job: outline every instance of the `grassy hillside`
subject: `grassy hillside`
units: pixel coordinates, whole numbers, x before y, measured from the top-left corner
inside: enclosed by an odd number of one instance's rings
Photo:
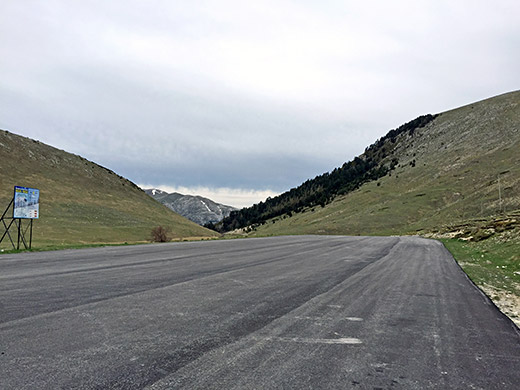
[[[151,229],[159,225],[170,228],[172,238],[204,237],[214,237],[215,233],[199,226],[176,214],[151,198],[135,185],[111,171],[83,158],[52,147],[37,141],[0,130],[0,206],[3,212],[13,195],[13,187],[17,185],[40,189],[40,217],[34,224],[33,247],[98,243],[142,242],[149,239]],[[1,248],[8,248],[4,239]]]
[[[416,130],[425,126],[433,120],[436,116],[428,115],[423,115],[391,131],[366,149],[362,156],[357,157],[330,172],[325,173],[307,181],[299,186],[273,198],[269,198],[264,202],[232,212],[218,224],[207,226],[222,232],[226,232],[242,228],[264,224],[267,220],[286,215],[291,216],[293,212],[299,213],[306,208],[311,208],[315,206],[323,206],[339,195],[350,193],[365,183],[379,179],[395,169],[399,161],[395,158],[388,159],[388,155],[399,145],[398,138],[403,138],[403,133],[413,137]]]
[[[364,235],[417,234],[442,239],[467,274],[495,303],[507,315],[520,327],[520,90],[442,113],[424,127],[415,130],[414,134],[402,133],[393,140],[388,140],[386,162],[398,160],[397,166],[383,177],[364,184],[354,191],[336,198],[324,207],[316,206],[295,214],[276,217],[265,224],[245,229],[253,236],[292,234],[331,234]]]
[[[276,218],[257,228],[252,235],[303,234],[344,234],[357,235],[422,233],[458,229],[474,229],[488,225],[497,218],[518,213],[520,209],[520,92],[512,92],[440,114],[424,127],[417,129],[413,135],[402,132],[392,144],[391,153],[385,158],[389,161],[396,159],[398,163],[394,170],[376,181],[366,183],[351,193],[338,197],[324,207],[309,208],[300,213]]]

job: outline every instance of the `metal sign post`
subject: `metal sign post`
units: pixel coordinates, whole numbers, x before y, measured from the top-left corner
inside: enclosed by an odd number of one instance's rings
[[[39,189],[15,186],[14,189],[14,195],[0,219],[3,225],[4,231],[0,239],[0,244],[7,235],[14,249],[19,250],[21,242],[27,250],[32,248],[32,240],[33,220],[39,218]],[[16,245],[11,235],[10,230],[14,223],[17,230],[17,236]],[[22,220],[30,220],[24,229]],[[14,208],[10,217],[8,213],[11,207]],[[25,238],[29,229],[29,241]],[[5,221],[11,221],[8,223]]]

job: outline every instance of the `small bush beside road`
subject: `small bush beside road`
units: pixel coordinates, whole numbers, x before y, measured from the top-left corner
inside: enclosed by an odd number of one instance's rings
[[[168,237],[169,229],[161,226],[152,229],[151,233],[152,241],[153,242],[166,242],[171,240]]]

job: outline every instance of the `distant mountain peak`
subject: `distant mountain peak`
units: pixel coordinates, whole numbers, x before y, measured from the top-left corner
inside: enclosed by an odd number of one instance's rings
[[[150,196],[172,210],[179,214],[200,225],[205,225],[209,223],[215,223],[219,222],[237,208],[230,206],[217,203],[210,199],[196,195],[185,195],[175,192],[171,193],[158,189],[153,188],[143,190]]]
[[[150,192],[149,195],[151,194],[153,196],[165,194],[169,194],[168,193],[162,190],[158,189],[157,189],[153,188],[155,189],[145,190]]]

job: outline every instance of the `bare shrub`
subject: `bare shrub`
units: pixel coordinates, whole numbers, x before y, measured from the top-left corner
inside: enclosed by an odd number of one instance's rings
[[[168,237],[169,229],[161,226],[159,226],[152,229],[151,234],[152,242],[165,242],[170,241]]]

